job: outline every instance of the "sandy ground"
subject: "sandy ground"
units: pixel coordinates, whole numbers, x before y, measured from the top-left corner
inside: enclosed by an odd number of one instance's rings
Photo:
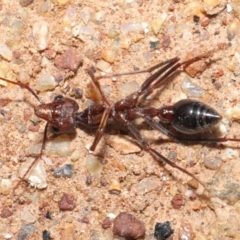
[[[239,143],[231,142],[217,145],[185,144],[170,142],[160,144],[159,139],[167,137],[138,121],[136,126],[154,149],[195,175],[210,188],[208,195],[201,185],[196,189],[196,183],[185,174],[168,166],[164,167],[132,140],[126,137],[126,131],[112,131],[104,137],[92,155],[87,149],[94,139],[94,131],[90,132],[79,129],[73,134],[50,139],[47,144],[46,154],[40,161],[39,170],[18,186],[13,194],[13,187],[19,182],[19,172],[26,172],[26,165],[39,150],[42,142],[45,121],[35,117],[33,107],[40,103],[28,92],[14,85],[1,82],[0,93],[0,166],[0,239],[59,239],[125,239],[112,234],[112,220],[121,212],[130,213],[145,225],[146,231],[144,239],[153,239],[154,227],[156,223],[170,221],[174,233],[171,239],[240,239]],[[191,97],[192,90],[183,90],[184,81],[191,81],[194,89],[201,92],[194,98],[210,105],[224,116],[219,125],[220,133],[233,138],[240,138],[239,125],[235,120],[239,119],[239,80],[240,53],[238,32],[239,27],[238,12],[234,12],[237,1],[228,4],[224,1],[168,1],[152,0],[106,1],[49,1],[37,0],[32,3],[25,1],[1,0],[0,5],[0,29],[1,33],[0,48],[0,73],[2,77],[28,84],[44,102],[50,102],[58,94],[71,97],[77,101],[80,111],[88,106],[97,96],[92,91],[91,79],[85,70],[92,66],[97,68],[96,76],[104,72],[115,73],[144,69],[157,63],[176,56],[184,59],[187,54],[191,57],[215,49],[219,49],[207,59],[208,64],[203,72],[204,62],[192,68],[200,71],[192,79],[182,70],[176,73],[163,88],[145,102],[155,107],[173,104],[179,100]],[[146,78],[148,74],[141,74],[114,78],[102,78],[100,83],[111,103],[135,91]],[[68,177],[56,177],[53,172],[66,164],[70,164],[73,168]],[[69,56],[70,62],[64,67],[60,57],[74,47],[73,54]],[[44,77],[50,82],[46,90],[43,85]],[[64,196],[70,201],[64,208],[58,203],[65,203]],[[78,94],[82,89],[83,95],[81,99]],[[214,137],[212,131],[205,134]]]

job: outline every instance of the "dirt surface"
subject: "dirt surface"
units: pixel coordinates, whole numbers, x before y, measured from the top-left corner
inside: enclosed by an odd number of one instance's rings
[[[16,85],[0,81],[0,96],[0,239],[88,239],[92,240],[109,239],[126,239],[114,235],[112,230],[114,218],[122,212],[132,215],[143,224],[146,230],[144,239],[149,240],[154,239],[154,230],[155,224],[169,221],[174,233],[169,239],[240,239],[240,178],[239,143],[231,142],[219,144],[186,144],[159,141],[165,136],[140,121],[135,122],[136,126],[152,147],[205,182],[209,190],[208,193],[187,175],[171,167],[162,165],[146,152],[122,130],[111,130],[101,141],[94,153],[90,153],[88,149],[94,138],[94,130],[77,129],[75,134],[57,136],[53,137],[49,130],[45,154],[26,178],[13,192],[14,188],[26,171],[41,147],[45,121],[34,116],[34,107],[40,103],[27,91]],[[2,0],[0,4],[0,29],[1,33],[0,48],[0,76],[27,84],[33,89],[44,102],[50,102],[59,94],[75,99],[79,106],[80,111],[99,98],[93,89],[90,78],[85,69],[96,67],[96,75],[134,71],[152,66],[157,63],[177,56],[184,60],[215,49],[215,53],[186,69],[177,71],[162,88],[143,101],[157,108],[164,105],[169,105],[185,98],[194,98],[210,105],[224,116],[217,129],[206,133],[206,137],[226,136],[232,138],[240,138],[239,121],[240,115],[239,92],[240,84],[239,71],[240,67],[239,26],[239,0],[228,4],[224,1],[159,1],[129,0],[109,1],[105,0],[91,1],[46,0],[24,1]],[[135,75],[100,79],[100,83],[108,99],[112,103],[136,90],[149,74]]]

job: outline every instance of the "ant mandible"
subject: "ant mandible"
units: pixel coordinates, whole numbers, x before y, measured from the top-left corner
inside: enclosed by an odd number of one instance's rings
[[[156,159],[165,163],[181,171],[194,179],[207,189],[207,186],[193,174],[168,159],[151,147],[141,135],[139,131],[131,121],[138,118],[143,118],[147,124],[177,142],[201,142],[206,143],[213,142],[240,141],[240,139],[225,138],[205,139],[193,139],[181,138],[175,135],[163,126],[160,122],[168,122],[178,131],[185,134],[193,134],[206,131],[210,129],[220,121],[221,115],[209,106],[201,102],[190,99],[180,100],[172,106],[161,107],[158,109],[151,107],[145,107],[139,106],[139,98],[144,95],[148,95],[158,88],[166,79],[182,66],[185,67],[204,58],[208,58],[215,50],[213,50],[180,63],[180,57],[175,57],[166,61],[157,64],[147,69],[134,72],[115,74],[104,76],[95,77],[92,71],[88,69],[88,73],[101,96],[102,103],[95,103],[80,112],[77,102],[72,99],[60,95],[56,96],[52,102],[48,103],[44,103],[32,89],[28,85],[10,80],[0,77],[1,80],[17,85],[29,91],[41,104],[33,108],[37,117],[47,121],[45,126],[42,144],[40,152],[31,164],[21,179],[14,188],[14,191],[31,170],[34,165],[44,153],[47,137],[47,130],[49,126],[52,128],[53,132],[57,134],[74,132],[76,128],[97,128],[94,140],[89,151],[94,151],[103,135],[106,125],[110,122],[118,122],[124,125],[135,139],[140,143],[144,150],[155,156]],[[122,99],[111,105],[104,94],[99,84],[98,80],[105,77],[113,77],[141,73],[152,72],[156,71],[144,81],[139,90]],[[160,123],[153,118],[158,117]]]

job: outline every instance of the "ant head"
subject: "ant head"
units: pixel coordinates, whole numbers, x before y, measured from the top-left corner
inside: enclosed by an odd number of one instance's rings
[[[66,133],[75,131],[76,126],[76,122],[75,120],[76,114],[79,108],[77,103],[73,100],[69,98],[66,98],[61,95],[57,95],[51,103],[45,104],[40,104],[39,106],[35,107],[35,113],[38,117],[48,121],[54,132],[55,133]]]

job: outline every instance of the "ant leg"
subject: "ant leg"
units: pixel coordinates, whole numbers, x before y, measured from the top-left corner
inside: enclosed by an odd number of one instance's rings
[[[90,148],[90,151],[94,151],[95,150],[97,145],[101,139],[104,133],[105,126],[106,126],[109,115],[111,111],[111,108],[106,108],[102,116],[100,124],[95,135],[95,137],[93,142]]]
[[[174,57],[174,58],[161,62],[153,66],[146,69],[140,70],[129,72],[117,73],[109,74],[102,76],[98,76],[94,78],[97,80],[104,78],[116,77],[129,75],[133,75],[143,73],[149,73],[162,66],[168,64],[172,65],[174,61],[175,64],[175,61],[179,61],[181,59],[177,57]]]
[[[144,83],[143,84],[138,92],[139,96],[153,91],[153,90],[158,88],[162,83],[165,79],[166,79],[172,74],[179,68],[182,66],[186,66],[198,61],[202,60],[201,59],[209,57],[210,54],[216,51],[215,49],[203,54],[202,54],[190,59],[180,63],[178,63],[178,57],[177,59],[174,63],[174,60],[173,63],[168,65],[168,68],[167,66],[161,69],[157,72],[155,74],[155,79],[149,80],[148,79],[144,82],[147,82],[146,84]],[[157,77],[161,75],[165,70],[168,70],[165,74],[154,83],[152,84],[153,81],[157,79]],[[148,84],[148,80],[151,83],[149,84]],[[151,78],[154,74],[150,77]],[[177,64],[175,64],[176,62]],[[158,72],[158,76],[157,74]],[[161,71],[162,70],[164,71]]]
[[[13,192],[14,193],[17,188],[24,179],[28,174],[33,167],[37,162],[39,159],[43,154],[45,150],[46,143],[47,137],[47,131],[49,123],[46,123],[44,131],[44,135],[42,144],[41,149],[39,154],[30,165],[27,170],[18,182],[16,186],[14,187]]]
[[[176,142],[187,143],[220,143],[229,141],[240,142],[240,139],[228,138],[223,137],[223,138],[202,139],[189,139],[176,136],[170,132],[170,131],[165,128],[159,123],[157,122],[152,118],[148,116],[142,116],[149,125],[150,126],[155,129],[159,131],[165,135],[172,139]]]
[[[98,128],[97,132],[96,132],[94,140],[90,148],[90,151],[94,151],[97,145],[101,139],[104,133],[105,126],[106,126],[109,115],[111,111],[111,104],[110,104],[105,96],[104,92],[103,92],[99,83],[95,77],[92,71],[90,70],[88,70],[88,74],[89,74],[93,82],[99,91],[101,95],[103,104],[105,108],[105,109],[102,116],[101,121]]]
[[[38,96],[28,85],[21,83],[12,81],[2,77],[0,77],[0,80],[2,80],[6,82],[11,83],[15,85],[19,85],[18,86],[27,90],[42,104],[44,104],[44,103]]]
[[[148,78],[147,78],[141,86],[139,92],[141,95],[141,92],[145,92],[146,89],[149,88],[149,87],[152,83],[154,81],[163,73],[170,68],[179,61],[180,61],[180,58],[176,57],[175,58],[168,60],[166,66],[165,66],[161,68]],[[169,76],[171,74],[170,72]],[[164,80],[166,78],[165,76]]]
[[[203,182],[199,179],[193,174],[189,172],[183,168],[177,165],[152,148],[150,146],[146,141],[141,135],[137,128],[129,121],[127,120],[123,114],[121,114],[120,117],[120,119],[129,130],[136,140],[138,140],[141,145],[143,146],[144,150],[150,153],[155,156],[158,161],[161,161],[171,166],[172,167],[177,169],[186,174],[194,179],[199,183],[206,189],[208,189],[205,183]]]

